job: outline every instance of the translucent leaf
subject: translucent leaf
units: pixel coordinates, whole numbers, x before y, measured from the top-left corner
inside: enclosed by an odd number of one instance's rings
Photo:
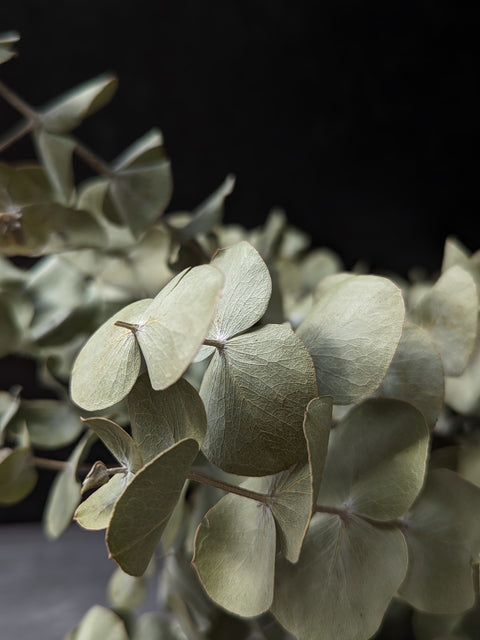
[[[405,576],[407,564],[407,553],[404,538],[398,530],[391,528],[378,528],[355,516],[344,522],[338,515],[317,513],[313,518],[305,540],[299,562],[294,565],[283,559],[277,561],[275,594],[271,611],[281,624],[299,640],[318,640],[320,629],[322,640],[367,640],[377,631],[388,606]]]
[[[313,359],[316,370],[319,395],[332,395],[336,404],[348,404],[359,401],[375,391],[383,379],[392,360],[402,333],[405,311],[401,292],[390,280],[377,276],[349,276],[335,286],[327,287],[296,332],[304,342]]]
[[[147,593],[147,584],[145,576],[136,577],[128,575],[122,571],[120,567],[117,567],[107,584],[107,596],[110,604],[115,607],[130,609],[136,608],[142,604],[146,597]]]
[[[38,476],[36,470],[30,463],[32,454],[29,448],[24,445],[12,450],[7,448],[0,449],[0,505],[11,505],[20,502],[32,491],[36,484]]]
[[[79,625],[73,630],[73,634],[69,640],[129,640],[125,625],[122,619],[115,613],[111,610],[99,605],[95,605],[90,608],[82,619]]]
[[[74,192],[74,182],[72,160],[72,155],[76,144],[74,140],[67,136],[62,136],[50,133],[43,129],[39,129],[34,135],[37,149],[44,167],[47,173],[55,192],[59,197],[61,203],[67,205],[71,203]]]
[[[386,521],[403,515],[416,498],[423,484],[427,455],[429,448],[429,432],[422,414],[410,404],[399,400],[378,398],[367,400],[351,409],[331,433],[326,464],[318,499],[319,504],[329,506],[341,506],[351,513],[360,513],[374,520]]]
[[[218,304],[217,312],[207,337],[209,339],[223,343],[229,338],[251,327],[264,315],[270,299],[272,288],[271,279],[266,265],[256,250],[248,242],[240,242],[232,247],[218,251],[211,262],[225,274],[225,281],[221,299]],[[212,348],[204,348],[196,360],[211,354]]]
[[[443,405],[444,391],[444,376],[442,359],[436,347],[426,330],[410,322],[407,322],[396,352],[386,376],[376,393],[378,396],[397,398],[411,403],[422,412],[430,429],[434,427]]]
[[[140,451],[132,437],[120,426],[114,422],[106,418],[88,418],[82,420],[101,440],[128,473],[136,473],[143,465],[143,460]]]
[[[185,380],[181,378],[171,386],[161,391],[152,390],[148,375],[142,374],[138,379],[128,397],[128,405],[132,431],[132,435],[142,454],[145,462],[149,462],[160,453],[174,444],[185,438],[193,438],[201,445],[204,439],[207,427],[205,409],[197,391]]]
[[[17,55],[16,51],[11,48],[15,43],[19,41],[20,35],[15,31],[9,31],[0,33],[0,64],[4,63],[13,57]]]
[[[104,210],[108,218],[115,222],[120,221],[128,226],[136,237],[150,226],[161,216],[170,201],[172,190],[172,182],[170,162],[163,156],[163,138],[158,130],[153,130],[136,143],[114,164],[113,173],[109,183]]]
[[[110,74],[104,73],[74,88],[45,106],[40,113],[43,125],[47,131],[58,134],[70,131],[78,126],[85,118],[94,113],[110,101],[116,90],[118,83],[116,77]]]
[[[475,283],[471,275],[459,266],[454,266],[443,273],[428,293],[423,296],[418,304],[412,312],[413,319],[428,330],[431,336],[441,353],[446,375],[451,376],[460,375],[465,369],[473,349],[477,330],[477,324],[479,301]]]
[[[60,447],[69,445],[77,439],[83,429],[81,421],[77,411],[69,404],[51,399],[38,399],[34,400],[23,400],[12,426],[14,430],[16,425],[26,423],[32,446],[43,449],[56,449]]]
[[[224,206],[225,198],[232,193],[235,183],[235,177],[229,174],[221,186],[193,211],[193,215],[191,221],[185,226],[178,231],[183,238],[192,238],[201,233],[208,233],[223,220]]]
[[[73,514],[79,503],[81,498],[80,482],[76,478],[77,466],[87,454],[96,437],[87,434],[78,443],[69,457],[63,470],[57,473],[49,492],[43,515],[43,528],[47,538],[56,539],[65,531],[72,521]]]
[[[473,514],[480,513],[480,488],[468,482],[452,471],[445,469],[436,469],[429,474],[425,487],[412,509],[403,520],[404,524],[403,531],[408,545],[409,567],[406,578],[399,592],[401,596],[417,609],[433,613],[451,614],[465,611],[473,605],[475,599],[472,562],[477,562],[480,551],[480,533],[477,521]]]
[[[139,374],[141,361],[141,354],[134,335],[130,329],[114,325],[117,320],[134,323],[149,306],[152,300],[146,299],[134,302],[118,312],[98,329],[83,347],[76,359],[72,373],[71,384],[71,395],[74,402],[82,408],[92,411],[105,408],[118,402],[126,396],[133,386]]]
[[[220,606],[237,615],[248,617],[258,615],[268,609],[272,602],[276,540],[275,524],[270,510],[264,505],[248,498],[229,493],[209,511],[198,528],[195,540],[195,553],[192,562],[207,593]]]
[[[74,518],[83,528],[93,530],[98,530],[107,528],[112,516],[114,505],[130,480],[134,477],[128,474],[119,473],[114,475],[108,482],[96,490],[85,500],[79,505],[74,514]]]
[[[280,552],[291,562],[297,562],[317,499],[326,458],[331,420],[332,402],[330,397],[315,398],[309,403],[305,414],[304,429],[308,452],[308,460],[304,463],[300,463],[288,470],[274,476],[268,483],[268,488],[258,490],[272,496],[270,507],[276,523],[279,547]]]
[[[127,574],[138,576],[144,573],[169,519],[178,501],[189,469],[198,452],[198,443],[191,439],[185,439],[160,454],[139,471],[127,486],[115,505],[106,536],[107,546],[111,556]]]
[[[312,362],[305,348],[289,327],[285,325],[268,325],[260,329],[231,338],[222,350],[217,350],[204,376],[200,391],[207,412],[208,428],[203,450],[206,456],[213,464],[230,473],[255,476],[272,474],[287,468],[301,459],[305,452],[305,441],[302,426],[305,409],[309,401],[316,396],[315,380]]]

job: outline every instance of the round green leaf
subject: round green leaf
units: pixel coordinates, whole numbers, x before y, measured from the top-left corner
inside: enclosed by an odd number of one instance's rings
[[[182,378],[165,390],[159,391],[152,389],[148,376],[144,373],[138,379],[128,397],[128,406],[131,423],[132,435],[142,454],[145,462],[149,462],[160,453],[174,444],[185,438],[192,438],[202,445],[205,436],[207,425],[205,409],[198,392],[186,381]]]
[[[398,593],[417,609],[432,613],[453,614],[467,610],[474,604],[475,598],[472,562],[478,562],[480,550],[480,532],[475,514],[480,513],[480,489],[448,469],[435,469],[429,475],[424,489],[408,514],[403,520],[403,532],[408,545],[409,561],[407,576]]]
[[[351,409],[331,433],[327,458],[318,500],[321,505],[343,507],[350,513],[359,513],[375,520],[389,520],[403,515],[415,500],[423,484],[427,455],[429,448],[429,432],[422,414],[410,404],[399,400],[378,398],[367,400]]]
[[[376,393],[379,396],[395,398],[409,402],[422,412],[430,429],[434,427],[443,405],[444,391],[444,375],[442,359],[435,345],[426,330],[408,321],[405,325],[400,342],[387,374]]]
[[[241,496],[230,494],[220,500],[205,516],[196,533],[194,558],[192,562],[207,593],[216,603],[234,614],[247,617],[259,615],[270,607],[273,596],[273,589],[276,537],[275,526],[272,514],[265,505]]]
[[[297,333],[307,346],[315,365],[319,395],[332,395],[335,404],[348,404],[359,401],[375,391],[383,379],[392,360],[402,333],[405,313],[401,291],[389,280],[380,276],[367,275],[363,276],[351,276],[340,280],[336,286],[325,287],[323,294],[318,299],[305,319],[297,329]]]
[[[111,610],[99,605],[95,605],[89,609],[77,627],[73,630],[73,634],[70,640],[129,640],[125,625],[122,619],[115,613]]]
[[[143,314],[135,335],[145,359],[152,387],[157,390],[167,388],[179,379],[193,360],[205,338],[215,313],[223,282],[223,274],[216,268],[209,265],[202,265],[184,271],[177,275],[163,288]]]
[[[108,418],[88,418],[83,420],[87,425],[102,441],[128,473],[136,473],[143,465],[143,459],[140,451],[132,437],[120,426]]]
[[[125,489],[115,504],[106,535],[107,546],[111,556],[123,570],[130,575],[139,576],[144,573],[181,494],[187,473],[198,452],[198,442],[186,438],[160,454],[139,471]]]
[[[200,393],[206,407],[208,426],[203,452],[211,462],[225,471],[241,475],[259,476],[272,474],[285,469],[299,461],[305,453],[306,448],[302,425],[307,404],[316,394],[315,376],[311,360],[302,343],[287,325],[268,325],[260,329],[231,338],[222,350],[217,350],[203,378]]]
[[[72,156],[76,143],[71,137],[52,134],[43,129],[34,133],[37,150],[55,192],[58,196],[61,203],[67,205],[71,203],[74,193],[74,182],[72,160]]]
[[[441,353],[446,375],[453,376],[460,375],[465,369],[473,349],[477,330],[479,301],[475,282],[469,273],[459,266],[453,266],[442,274],[430,291],[423,296],[412,312],[413,319],[428,330],[431,336]]]
[[[147,592],[147,585],[145,576],[136,577],[128,575],[122,571],[118,566],[108,582],[107,589],[107,596],[110,604],[115,607],[130,609],[138,608],[146,598]]]
[[[450,377],[446,377],[445,382],[445,400],[446,404],[459,413],[468,416],[480,416],[480,332],[479,330],[474,346],[472,355],[465,370],[460,376]]]
[[[50,399],[38,399],[34,400],[22,400],[20,407],[14,420],[14,425],[26,423],[32,446],[43,449],[54,449],[69,445],[77,439],[83,429],[81,420],[76,409],[68,403]]]
[[[72,373],[71,384],[71,395],[74,402],[81,407],[90,411],[106,408],[118,402],[126,396],[134,385],[140,371],[141,355],[133,332],[128,328],[116,326],[116,321],[136,323],[137,319],[144,313],[151,303],[150,298],[132,303],[117,313],[103,324],[93,335],[84,346],[76,359]]]
[[[280,623],[299,640],[318,640],[320,632],[322,640],[367,640],[377,631],[388,606],[405,576],[407,561],[406,545],[402,534],[394,528],[379,528],[357,517],[353,517],[346,523],[338,515],[317,513],[312,520],[298,564],[292,564],[281,558],[277,563],[274,600],[271,611]]]
[[[85,500],[79,505],[74,514],[74,518],[84,529],[97,530],[108,528],[112,515],[114,506],[119,497],[127,485],[134,477],[130,474],[117,473],[108,482],[97,489]]]
[[[12,450],[5,448],[0,450],[0,505],[11,505],[20,502],[32,491],[36,484],[38,476],[36,469],[30,463],[31,455],[31,451],[27,446],[22,446]]]

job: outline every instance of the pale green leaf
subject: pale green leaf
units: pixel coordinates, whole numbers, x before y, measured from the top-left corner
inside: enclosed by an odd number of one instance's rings
[[[22,446],[12,450],[7,448],[0,449],[0,505],[11,505],[20,502],[32,491],[36,484],[38,475],[36,470],[30,463],[32,454],[30,449],[26,446]]]
[[[80,502],[81,496],[80,482],[76,478],[77,466],[87,454],[96,437],[87,433],[78,443],[69,457],[64,468],[56,476],[50,489],[43,514],[43,528],[47,537],[51,539],[57,539],[71,523],[74,512]]]
[[[187,381],[182,378],[166,389],[161,391],[155,391],[151,385],[147,374],[143,374],[138,379],[128,397],[128,406],[131,423],[132,435],[142,454],[145,462],[149,462],[160,453],[179,441],[186,438],[193,438],[202,446],[207,426],[205,409],[198,393]]]
[[[0,33],[0,64],[4,63],[13,57],[17,55],[17,53],[12,47],[15,43],[19,41],[20,35],[15,31],[9,31]]]
[[[181,494],[187,473],[198,452],[198,443],[191,439],[185,439],[160,454],[139,471],[125,489],[115,504],[106,535],[107,546],[111,556],[127,574],[138,576],[144,573]]]
[[[71,203],[74,192],[74,182],[72,160],[72,156],[76,143],[72,138],[64,135],[58,135],[50,133],[43,128],[35,132],[34,137],[38,153],[55,192],[59,197],[61,203],[67,205]]]
[[[409,402],[422,412],[430,429],[434,427],[443,405],[444,393],[444,376],[442,359],[435,345],[426,330],[410,322],[406,322],[396,353],[386,375],[375,395],[400,399]]]
[[[461,414],[469,416],[480,416],[480,331],[478,331],[472,354],[465,370],[460,376],[450,377],[447,376],[445,380],[445,402],[450,407]]]
[[[94,605],[86,613],[79,624],[72,632],[71,640],[129,640],[125,625],[122,619],[115,613],[111,610],[99,605]]]
[[[136,621],[133,633],[132,640],[180,640],[179,636],[172,631],[168,619],[154,612],[147,612],[140,615]]]
[[[28,429],[32,446],[43,449],[53,449],[69,445],[79,436],[83,429],[82,423],[77,410],[71,404],[51,399],[38,399],[34,400],[22,400],[21,404],[11,428],[15,429],[18,424],[25,423]]]
[[[21,332],[15,317],[15,311],[7,295],[2,293],[0,296],[0,358],[14,352],[19,345],[21,340]]]
[[[273,589],[276,537],[275,526],[272,514],[266,505],[238,495],[230,494],[220,500],[205,516],[197,531],[195,542],[195,553],[192,562],[207,593],[220,606],[237,615],[248,617],[259,615],[270,607],[273,596]]]
[[[71,395],[74,402],[81,407],[90,411],[106,408],[118,402],[126,396],[133,386],[139,374],[141,361],[141,354],[134,335],[130,329],[114,325],[117,320],[135,323],[142,314],[149,306],[152,300],[147,299],[134,302],[118,312],[101,326],[88,341],[81,350],[74,364],[71,381]]]
[[[417,609],[432,613],[455,614],[466,610],[474,604],[475,599],[472,562],[478,562],[480,550],[480,532],[477,520],[473,515],[480,512],[480,488],[463,479],[454,472],[447,469],[435,469],[429,475],[424,489],[408,514],[403,520],[403,532],[408,545],[409,565],[407,576],[399,592],[401,596]]]
[[[391,528],[379,528],[355,516],[345,522],[336,514],[315,514],[306,536],[299,562],[294,565],[281,558],[277,563],[275,593],[271,611],[281,624],[299,640],[318,640],[320,629],[322,640],[367,640],[377,631],[388,606],[405,576],[407,564],[407,553],[404,538],[398,530]]]
[[[268,325],[260,329],[231,338],[222,350],[217,350],[204,376],[200,391],[207,413],[208,429],[203,448],[205,455],[213,464],[230,473],[255,476],[267,475],[284,470],[301,459],[306,450],[302,425],[305,410],[309,401],[317,395],[312,361],[302,343],[287,325]]]
[[[191,221],[185,226],[178,231],[183,238],[192,238],[201,233],[209,233],[217,224],[221,223],[223,217],[225,198],[232,193],[235,183],[235,179],[233,175],[228,175],[223,183],[203,202],[193,211],[193,215]]]
[[[83,421],[102,441],[128,473],[136,473],[143,465],[143,459],[140,451],[132,437],[120,426],[108,418],[85,418]]]
[[[128,575],[122,571],[120,567],[117,567],[107,583],[107,597],[110,604],[115,607],[130,609],[134,609],[140,606],[146,598],[147,592],[147,584],[145,576],[136,577]]]
[[[359,401],[374,392],[383,380],[392,360],[402,333],[405,311],[401,291],[389,280],[380,276],[367,275],[363,276],[350,276],[325,289],[297,330],[298,335],[304,342],[313,359],[316,370],[319,395],[332,395],[335,404],[348,404]]]
[[[116,77],[108,73],[104,73],[74,88],[45,106],[41,112],[41,120],[44,127],[51,133],[65,133],[77,127],[85,118],[94,113],[110,101],[116,90],[118,83]]]
[[[114,505],[133,476],[129,474],[116,473],[108,482],[97,489],[85,500],[79,505],[74,514],[74,518],[84,529],[98,530],[107,528],[112,516]]]
[[[3,445],[5,432],[7,427],[18,411],[20,404],[20,396],[21,388],[17,386],[12,388],[9,392],[4,391],[0,391],[0,445]]]
[[[420,300],[418,304],[412,311],[412,317],[416,322],[427,329],[441,354],[446,375],[451,376],[458,376],[465,370],[473,349],[476,335],[479,303],[476,285],[471,275],[460,266],[453,266],[442,274],[433,287]]]
[[[422,414],[410,404],[399,400],[378,398],[367,400],[351,409],[331,433],[327,458],[318,500],[320,505],[342,507],[350,513],[360,513],[374,520],[389,520],[403,515],[416,498],[423,484],[429,443],[429,432]]]

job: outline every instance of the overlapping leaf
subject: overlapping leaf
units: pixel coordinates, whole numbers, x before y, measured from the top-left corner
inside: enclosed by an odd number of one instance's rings
[[[359,401],[374,392],[383,380],[392,360],[402,333],[405,313],[401,292],[390,280],[377,276],[349,276],[340,279],[334,274],[336,286],[325,286],[306,318],[297,329],[297,333],[306,345],[315,365],[319,395],[332,395],[336,404],[348,404]],[[327,284],[328,277],[321,282]]]
[[[89,609],[80,622],[68,635],[64,640],[130,640],[124,623],[121,617],[111,610],[99,605],[95,605]]]
[[[54,191],[57,195],[61,203],[67,205],[71,203],[74,193],[74,184],[72,160],[72,155],[76,144],[74,140],[68,136],[53,134],[43,129],[39,129],[34,135],[37,152],[48,175]]]
[[[20,446],[14,449],[6,448],[0,449],[0,505],[9,505],[17,503],[24,499],[33,489],[36,484],[38,476],[36,469],[31,464],[31,458],[32,454],[29,446]]]
[[[96,434],[124,468],[127,473],[136,473],[143,465],[143,459],[140,451],[132,437],[120,426],[114,422],[106,418],[87,418],[82,421]]]
[[[120,311],[102,325],[86,344],[78,356],[72,373],[71,390],[73,401],[87,410],[95,410],[107,407],[119,401],[129,393],[139,374],[142,354],[145,360],[153,389],[164,389],[178,380],[193,359],[206,335],[215,311],[223,280],[221,272],[213,266],[205,265],[181,272],[167,284],[153,300],[147,299],[135,302]]]
[[[475,598],[472,563],[479,561],[480,545],[480,532],[474,514],[480,513],[480,489],[448,469],[434,469],[428,476],[425,488],[405,518],[403,531],[408,545],[409,563],[407,576],[400,590],[400,595],[416,608],[431,613],[459,613],[468,609],[474,604]]]

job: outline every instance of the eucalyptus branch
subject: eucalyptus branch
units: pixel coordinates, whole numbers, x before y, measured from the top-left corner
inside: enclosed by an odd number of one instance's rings
[[[188,479],[220,489],[226,492],[233,493],[262,503],[268,505],[271,503],[271,496],[253,491],[216,479],[201,472],[192,470],[187,475]]]
[[[35,467],[50,470],[57,471],[61,471],[72,464],[67,461],[32,456],[30,459],[30,464]],[[87,473],[90,469],[91,465],[78,465],[77,470],[83,473]]]
[[[77,155],[91,168],[100,175],[110,178],[114,176],[114,172],[109,167],[97,154],[75,138],[74,139],[75,145],[74,150]]]

